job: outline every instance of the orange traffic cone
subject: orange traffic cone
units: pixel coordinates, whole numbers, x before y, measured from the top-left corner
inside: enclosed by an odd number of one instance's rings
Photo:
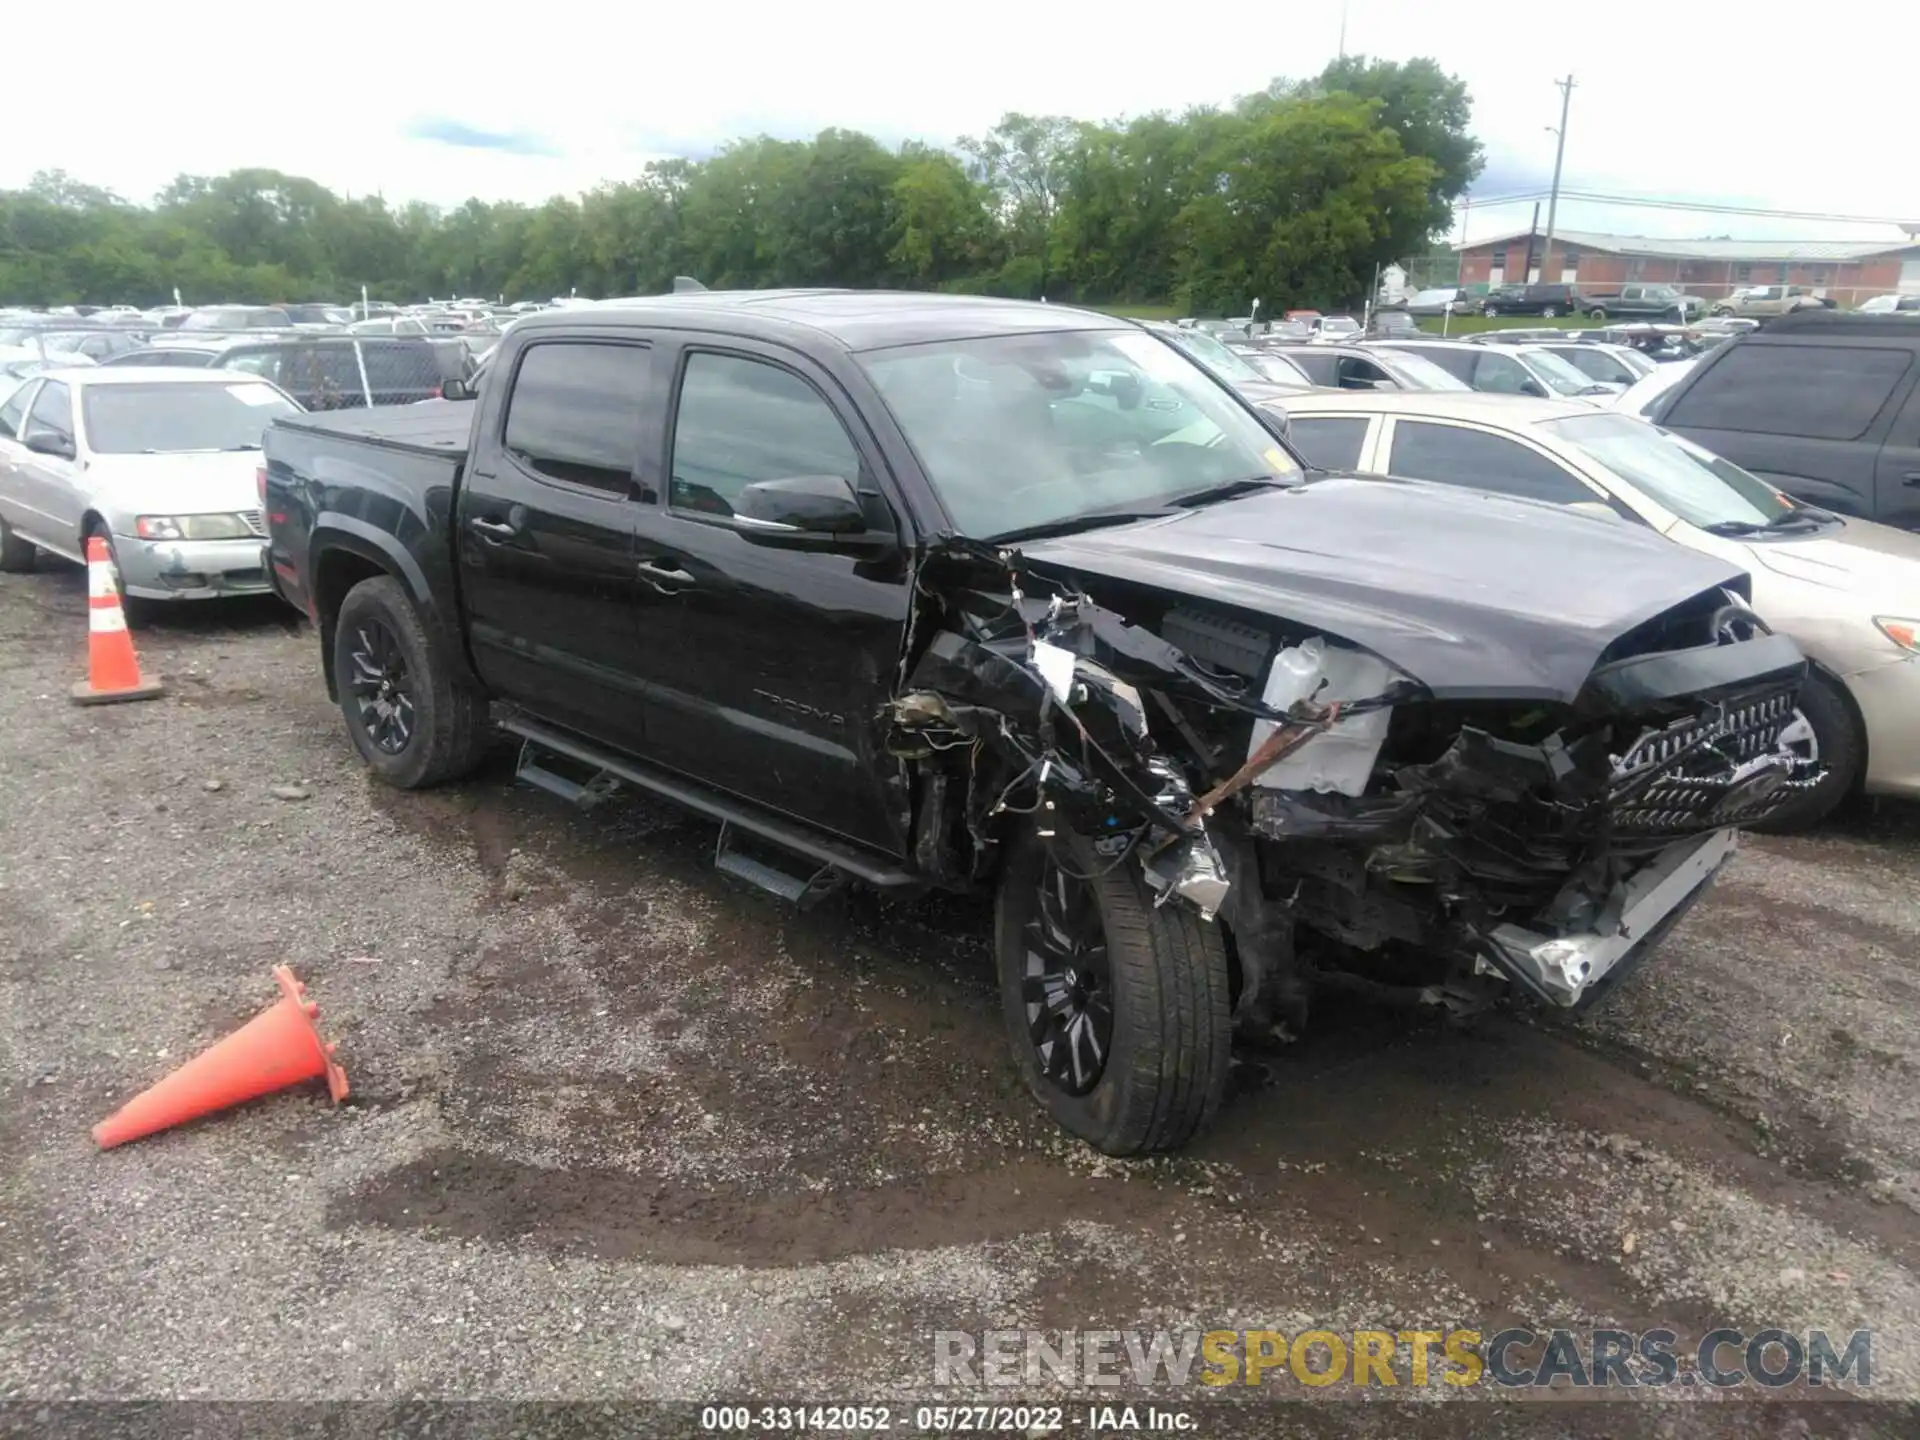
[[[89,679],[71,688],[71,699],[77,704],[99,704],[155,698],[163,693],[163,683],[142,677],[121,604],[107,541],[98,535],[90,535],[86,542],[89,582]]]
[[[325,1077],[335,1104],[348,1095],[347,1073],[332,1058],[336,1046],[323,1042],[312,1022],[319,1010],[289,967],[280,964],[273,973],[284,994],[275,1005],[138,1096],[91,1131],[100,1148],[110,1148],[313,1078]]]

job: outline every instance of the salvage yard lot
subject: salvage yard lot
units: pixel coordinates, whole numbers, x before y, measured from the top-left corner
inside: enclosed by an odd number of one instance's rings
[[[1182,1155],[1134,1164],[1105,1159],[1060,1137],[1017,1084],[996,1012],[983,905],[944,899],[892,907],[859,893],[800,916],[711,872],[712,826],[636,800],[583,816],[511,782],[510,755],[471,785],[413,796],[379,789],[362,770],[320,685],[312,634],[278,602],[168,616],[137,639],[170,694],[155,704],[79,710],[64,697],[84,661],[85,576],[47,562],[0,585],[0,1397],[930,1398],[933,1330],[993,1327],[1500,1327],[1507,1323],[1876,1328],[1876,1389],[1920,1397],[1920,976],[1920,811],[1864,808],[1809,839],[1758,839],[1612,1008],[1576,1029],[1499,1014],[1466,1032],[1329,998],[1306,1040],[1245,1070],[1214,1131]],[[281,960],[308,981],[355,1086],[338,1112],[304,1089],[109,1154],[95,1152],[87,1128],[127,1096],[266,1005]],[[1394,1433],[1393,1417],[1356,1406],[1312,1424],[1328,1433]]]

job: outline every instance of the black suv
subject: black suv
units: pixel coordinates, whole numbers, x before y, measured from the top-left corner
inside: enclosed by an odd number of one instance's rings
[[[311,411],[400,404],[441,397],[446,382],[468,379],[475,366],[470,348],[460,340],[417,337],[356,337],[343,335],[276,338],[225,343],[159,346],[126,354],[109,363],[120,365],[188,366],[242,370],[272,381]]]
[[[1648,416],[1764,478],[1792,496],[1849,515],[1920,531],[1920,316],[1836,312],[1823,309],[1783,316],[1714,350]]]
[[[1566,283],[1498,286],[1486,296],[1482,304],[1482,314],[1488,317],[1503,315],[1537,315],[1549,318],[1579,313],[1580,298],[1576,288]]]

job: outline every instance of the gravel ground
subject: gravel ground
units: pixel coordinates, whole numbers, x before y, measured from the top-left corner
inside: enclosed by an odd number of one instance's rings
[[[320,686],[313,636],[277,602],[185,612],[138,634],[142,659],[170,688],[157,703],[82,710],[64,696],[83,666],[85,587],[80,571],[44,562],[38,574],[0,578],[0,1400],[140,1398],[926,1398],[935,1328],[1540,1325],[1874,1327],[1877,1394],[1920,1397],[1920,1036],[1915,1020],[1920,812],[1865,808],[1811,839],[1758,839],[1611,1009],[1577,1029],[1500,1015],[1466,1031],[1327,1001],[1305,1041],[1244,1071],[1215,1131],[1181,1157],[1121,1165],[1069,1145],[1038,1119],[1003,1058],[979,905],[944,900],[894,908],[855,894],[800,917],[710,871],[711,826],[636,802],[583,815],[512,783],[510,758],[464,788],[400,796],[368,782]],[[338,1110],[304,1088],[112,1153],[95,1151],[88,1127],[142,1087],[266,1006],[279,961],[307,980],[354,1083]],[[1755,1433],[1754,1405],[1636,1406],[1633,1433]],[[1349,1405],[1286,1412],[1298,1433],[1402,1433],[1398,1409]],[[1914,1417],[1856,1404],[1812,1433],[1911,1433]]]

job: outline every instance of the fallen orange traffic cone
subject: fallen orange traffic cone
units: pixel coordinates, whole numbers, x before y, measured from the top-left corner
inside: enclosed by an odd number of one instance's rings
[[[105,538],[90,534],[86,542],[89,583],[89,678],[71,688],[71,699],[77,704],[98,704],[154,698],[164,693],[161,681],[143,679],[126,622],[113,571],[113,565]]]
[[[93,1129],[93,1137],[101,1148],[110,1148],[308,1080],[325,1076],[335,1104],[348,1095],[347,1074],[332,1058],[336,1046],[323,1042],[312,1022],[319,1010],[288,966],[275,966],[274,975],[284,994],[275,1005],[147,1090]]]

